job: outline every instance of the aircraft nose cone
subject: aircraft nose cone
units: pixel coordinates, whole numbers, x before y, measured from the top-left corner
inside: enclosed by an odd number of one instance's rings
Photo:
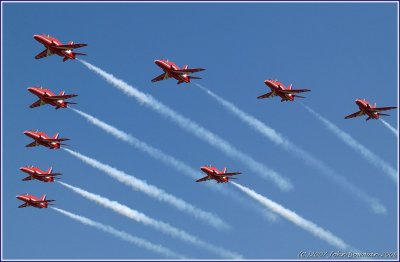
[[[39,40],[40,36],[38,35],[33,35],[33,37],[35,40]]]
[[[22,133],[29,137],[31,137],[32,136],[30,131],[25,131]]]
[[[29,92],[34,93],[34,88],[32,87],[30,87],[26,89],[29,91]]]
[[[28,168],[26,167],[20,167],[20,170],[26,172],[28,171]]]
[[[271,84],[271,80],[266,80],[263,82],[267,85],[270,85]]]

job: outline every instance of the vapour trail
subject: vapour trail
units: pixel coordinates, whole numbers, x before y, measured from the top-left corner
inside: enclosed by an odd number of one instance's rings
[[[197,219],[201,220],[206,223],[218,229],[224,229],[226,230],[230,228],[223,220],[216,215],[202,210],[188,203],[181,199],[174,196],[155,186],[151,185],[146,182],[124,172],[91,158],[69,149],[63,148],[66,151],[75,157],[87,164],[107,174],[118,181],[126,185],[131,187],[132,189],[140,191],[153,198],[171,205],[179,210],[187,213]]]
[[[213,98],[220,104],[236,116],[245,123],[268,139],[296,157],[302,160],[311,167],[314,168],[346,190],[346,191],[358,198],[369,206],[373,212],[380,214],[386,213],[386,208],[376,199],[369,196],[358,187],[352,184],[343,176],[339,174],[320,160],[308,152],[293,143],[275,130],[259,120],[241,110],[233,104],[225,100],[211,91],[199,84],[195,83],[199,88]]]
[[[91,115],[76,109],[68,107],[78,114],[83,117],[92,124],[100,128],[106,132],[138,149],[152,157],[175,169],[185,175],[189,176],[194,179],[200,178],[198,171],[192,168],[182,161],[177,159],[150,145],[129,134],[114,127]],[[274,213],[267,211],[261,211],[253,202],[247,201],[229,188],[217,186],[216,184],[207,183],[205,186],[224,195],[229,197],[229,198],[255,210],[272,222],[276,221],[277,217]]]
[[[231,258],[238,259],[243,257],[241,255],[224,249],[208,243],[208,242],[203,241],[192,235],[180,229],[174,227],[167,223],[151,218],[146,215],[110,199],[91,193],[87,191],[59,181],[56,181],[60,184],[85,198],[94,202],[119,214],[135,221],[154,228],[164,233],[177,238],[181,239],[182,241],[190,243],[198,247],[203,248],[215,254],[224,258]]]
[[[289,180],[283,177],[275,171],[266,167],[263,163],[258,162],[248,155],[238,150],[232,145],[218,136],[191,120],[185,117],[157,100],[151,96],[140,91],[132,86],[95,66],[83,60],[78,60],[89,69],[105,79],[109,83],[123,92],[127,95],[136,98],[140,103],[145,104],[160,114],[172,120],[182,128],[195,135],[204,141],[220,150],[229,156],[244,163],[250,169],[255,173],[259,174],[263,178],[270,180],[276,184],[282,191],[289,191],[293,187]]]
[[[352,247],[347,244],[341,239],[330,232],[320,227],[314,223],[310,221],[305,219],[294,212],[267,198],[246,187],[232,181],[231,183],[249,196],[268,208],[285,218],[296,225],[328,243],[341,251],[354,250]]]
[[[108,233],[125,241],[132,243],[137,246],[148,250],[152,252],[157,253],[165,257],[174,258],[185,259],[186,257],[171,250],[161,245],[154,244],[148,241],[134,236],[123,231],[118,230],[108,225],[103,224],[95,221],[83,216],[77,215],[59,208],[51,207],[54,210],[68,217],[81,223],[98,229],[104,232]]]
[[[373,153],[368,149],[364,146],[358,142],[347,133],[345,132],[328,120],[320,115],[316,112],[304,104],[300,103],[303,107],[311,113],[319,120],[332,132],[347,145],[356,151],[364,157],[368,162],[382,170],[386,174],[397,184],[397,174],[396,170],[391,167],[390,165]]]
[[[387,122],[384,120],[380,118],[381,122],[391,131],[397,136],[398,136],[398,134],[397,130],[393,127]]]

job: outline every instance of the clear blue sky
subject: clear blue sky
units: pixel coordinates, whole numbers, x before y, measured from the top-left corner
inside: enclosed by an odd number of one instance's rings
[[[271,78],[294,84],[294,88],[311,88],[303,102],[330,120],[397,169],[397,138],[378,121],[366,121],[362,118],[344,120],[344,116],[356,111],[355,98],[366,98],[380,106],[397,106],[397,4],[291,3],[214,4],[172,3],[90,3],[83,4],[27,3],[19,4],[3,3],[3,83],[2,87],[3,161],[2,179],[3,259],[63,259],[82,258],[105,259],[134,259],[159,258],[155,254],[76,222],[49,209],[17,208],[21,203],[15,197],[18,193],[47,194],[50,199],[56,199],[57,207],[88,217],[195,258],[218,258],[212,254],[120,216],[77,195],[55,183],[23,182],[19,167],[28,164],[46,169],[52,165],[55,172],[61,172],[63,181],[120,202],[151,216],[169,223],[212,243],[243,254],[246,258],[263,259],[296,258],[299,251],[333,251],[331,246],[283,219],[274,223],[222,196],[98,129],[70,110],[56,110],[49,106],[32,109],[28,106],[37,99],[26,90],[31,85],[41,85],[57,92],[76,93],[77,108],[121,129],[166,152],[197,169],[206,163],[243,172],[238,181],[332,232],[360,250],[372,252],[395,251],[397,246],[397,188],[388,177],[344,144],[296,102],[282,104],[279,99],[257,100],[257,96],[269,91],[262,81]],[[112,87],[77,61],[62,62],[58,55],[36,61],[33,57],[44,49],[33,38],[33,34],[51,34],[64,43],[70,41],[88,43],[77,52],[88,53],[86,60],[151,95],[180,113],[206,127],[253,157],[291,180],[295,186],[292,192],[284,193],[268,182],[251,173],[243,163],[233,160],[168,120]],[[151,84],[151,79],[162,72],[152,61],[166,57],[180,66],[203,67],[207,70],[196,74],[203,78],[199,83],[261,120],[326,163],[370,195],[379,199],[388,209],[387,215],[375,215],[363,204],[326,178],[254,131],[224,109],[193,84],[177,86],[175,79]],[[49,150],[43,147],[24,148],[30,141],[22,132],[28,129],[38,129],[52,135],[58,131],[62,137],[71,137],[70,148],[145,180],[205,210],[216,213],[232,226],[232,231],[220,232],[170,207],[125,186],[74,158],[62,150]],[[397,127],[397,111],[392,109],[384,120]],[[220,186],[235,189],[229,183]]]

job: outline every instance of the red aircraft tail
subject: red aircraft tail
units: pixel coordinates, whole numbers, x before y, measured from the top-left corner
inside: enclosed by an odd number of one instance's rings
[[[64,102],[68,107],[68,104],[79,104],[75,102]]]
[[[53,168],[51,167],[45,172],[48,174],[50,174],[51,173]]]
[[[59,137],[59,133],[57,133],[51,138],[56,139]]]
[[[189,81],[189,83],[191,79],[201,79],[203,78],[192,76],[188,76]]]
[[[74,56],[74,58],[78,55],[83,56],[87,55],[87,54],[75,52],[73,52]]]
[[[291,90],[292,88],[292,84],[291,84],[288,86],[288,90]]]
[[[188,65],[184,65],[182,69],[185,69],[185,71],[188,67]]]
[[[46,199],[46,194],[42,195],[42,197],[40,199],[40,201],[45,201]]]
[[[61,91],[58,96],[62,96],[65,95],[65,91]]]
[[[63,107],[63,108],[68,107],[69,104],[78,104],[75,102],[65,102],[64,100],[64,103],[65,107],[63,106],[56,106],[55,109],[57,110],[62,107]]]
[[[223,170],[223,173],[226,173],[227,169],[226,166]]]
[[[67,61],[69,59],[75,59],[77,55],[82,55],[80,56],[87,55],[83,53],[71,52],[70,57],[64,57],[63,62]]]

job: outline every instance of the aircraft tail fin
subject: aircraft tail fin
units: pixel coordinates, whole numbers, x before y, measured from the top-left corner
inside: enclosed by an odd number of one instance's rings
[[[58,139],[59,135],[58,131],[56,134],[55,132],[55,135],[51,138],[55,139]]]
[[[59,94],[59,96],[61,96],[65,95],[65,91],[61,91]]]
[[[52,172],[53,168],[54,167],[50,167],[46,172],[48,174],[50,174]]]
[[[182,69],[185,69],[185,71],[188,67],[188,65],[184,65]]]
[[[376,108],[376,102],[375,102],[372,108]]]
[[[42,195],[43,196],[39,199],[42,201],[46,200],[46,194]]]
[[[223,173],[226,173],[227,169],[226,166],[223,170]]]
[[[74,43],[75,42],[72,41],[68,42],[67,46],[68,45],[73,45]]]
[[[291,90],[292,88],[292,83],[288,86],[288,90]]]

